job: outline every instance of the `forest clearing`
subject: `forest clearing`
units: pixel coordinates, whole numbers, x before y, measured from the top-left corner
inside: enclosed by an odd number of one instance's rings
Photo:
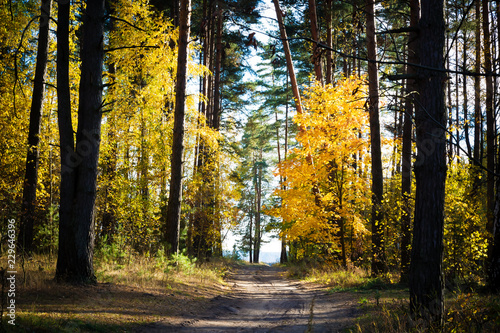
[[[489,0],[58,0],[1,0],[0,5],[0,217],[1,329],[8,331],[239,331],[258,331],[493,332],[500,330],[500,93],[500,2]],[[268,251],[277,254],[275,266],[261,265]]]

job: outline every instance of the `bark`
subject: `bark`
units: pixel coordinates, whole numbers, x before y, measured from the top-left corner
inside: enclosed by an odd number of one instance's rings
[[[252,263],[254,262],[253,257],[254,259],[253,252],[253,218],[254,214],[253,207],[253,201],[252,203],[252,208],[250,213],[249,216],[250,221],[249,222],[249,262]]]
[[[374,0],[367,0],[365,4],[367,25],[366,35],[367,39],[368,65],[369,91],[369,109],[372,168],[372,212],[371,216],[372,220],[372,275],[379,275],[385,271],[385,259],[383,234],[384,234],[382,205],[383,193],[383,174],[381,152],[380,123],[379,118],[378,73],[377,64],[375,28],[374,7]]]
[[[94,221],[98,157],[99,155],[102,97],[102,71],[104,54],[103,50],[104,26],[104,0],[89,0],[83,18],[83,31],[81,39],[81,72],[79,96],[78,125],[76,136],[76,148],[72,151],[73,164],[63,159],[61,170],[62,182],[67,182],[72,188],[65,184],[61,183],[60,227],[60,234],[59,253],[56,272],[56,276],[58,280],[82,283],[92,283],[96,281],[93,268],[94,230]],[[72,149],[63,144],[71,140],[61,135],[61,149]],[[71,127],[71,122],[64,123],[59,125],[67,130]],[[70,195],[63,199],[64,194]],[[72,136],[72,132],[66,134]]]
[[[326,84],[328,84],[332,83],[332,50],[331,52],[332,46],[332,0],[327,0],[326,3],[327,7],[326,11],[327,11],[326,15],[327,33],[327,45],[329,49],[326,52],[327,59],[326,64]]]
[[[288,93],[287,91],[287,95],[285,109],[285,129],[284,156],[284,160],[288,159],[287,158],[288,144]],[[280,263],[284,263],[288,262],[288,258],[286,246],[287,246],[286,235],[287,234],[283,233],[282,240],[281,248]],[[287,78],[287,90],[288,91],[288,75]],[[282,189],[286,190],[286,186]],[[287,179],[285,178],[282,180],[284,181]]]
[[[217,26],[216,49],[215,67],[214,86],[214,98],[213,105],[214,105],[212,117],[212,126],[215,130],[219,128],[220,113],[221,85],[221,73],[222,47],[223,18],[223,14],[219,5],[217,8],[218,11],[217,16]]]
[[[476,165],[480,163],[481,158],[481,146],[482,120],[480,100],[481,90],[481,84],[479,76],[475,76],[474,79],[474,137],[474,146],[473,157]],[[476,21],[475,24],[476,28],[475,33],[475,64],[474,68],[475,72],[479,73],[481,69],[481,33],[480,14],[481,10],[480,1],[475,1],[475,17]]]
[[[261,155],[258,161],[255,166],[255,173],[254,177],[255,187],[255,225],[254,250],[254,254],[253,258],[255,263],[258,263],[260,259],[261,232],[261,202],[262,180],[262,165],[261,167],[262,159],[262,150]]]
[[[190,31],[190,22],[191,0],[181,0],[180,7],[179,34],[176,85],[176,98],[174,116],[174,120],[173,139],[171,161],[171,173],[169,199],[167,209],[166,231],[167,251],[171,254],[177,254],[179,250],[180,219],[182,195],[183,158],[184,146],[184,132],[186,85],[187,81],[187,62],[188,42]]]
[[[283,21],[283,16],[281,10],[279,6],[279,0],[273,0],[278,21],[280,31],[280,35],[282,42],[284,50],[287,66],[288,73],[289,75],[293,93],[295,100],[296,109],[298,114],[302,113],[301,99],[296,78],[289,45],[288,39]]]
[[[467,150],[467,156],[470,158],[472,155],[472,149],[470,141],[469,132],[469,126],[468,99],[468,95],[467,82],[468,78],[465,73],[463,76],[463,106],[465,123],[464,128],[464,133],[466,142]],[[463,56],[463,61],[462,65],[465,70],[467,67],[467,57],[469,51],[467,47],[468,39],[467,33],[464,30],[463,43],[464,47]]]
[[[20,228],[20,233],[18,237],[18,244],[21,250],[28,254],[32,253],[33,247],[33,235],[34,223],[36,212],[36,191],[38,176],[39,154],[39,140],[41,121],[41,116],[44,102],[45,80],[47,64],[50,20],[50,15],[52,0],[42,0],[40,13],[37,55],[32,100],[30,112],[30,119],[28,137],[28,148],[26,160],[26,168],[23,189],[23,197],[21,209]]]
[[[492,292],[496,292],[500,291],[500,191],[497,189],[500,188],[500,178],[497,178],[497,188],[495,209],[494,216],[493,233],[492,242],[489,249],[489,255],[488,278],[488,285]],[[498,158],[500,159],[500,150],[499,154]]]
[[[486,155],[488,172],[487,173],[487,231],[493,234],[494,205],[495,205],[495,179],[494,175],[495,165],[495,119],[493,103],[493,79],[491,75],[492,71],[492,60],[491,45],[488,0],[482,0],[482,27],[484,39],[483,43],[484,49],[484,69],[486,74],[486,99],[485,103],[486,119],[486,125],[487,129],[486,136],[486,141],[487,148]]]
[[[103,175],[106,180],[104,187],[104,200],[102,218],[102,233],[108,244],[112,244],[117,222],[115,212],[116,208],[115,193],[115,184],[117,164],[117,156],[118,146],[116,138],[116,118],[113,112],[106,120],[111,124],[107,134],[107,139],[110,146],[110,151],[103,157],[102,168]],[[110,0],[106,0],[105,6],[109,15],[114,15],[114,3]],[[110,62],[108,66],[108,72],[110,73],[110,77],[113,77],[116,72],[116,68],[115,63]],[[112,32],[116,28],[112,19],[109,23],[109,32]],[[109,88],[110,92],[113,88]]]
[[[314,46],[312,58],[316,77],[316,81],[323,83],[323,79],[321,61],[321,50],[318,46],[319,38],[318,24],[317,20],[316,7],[316,0],[309,0],[309,12],[311,29],[312,39],[315,41]]]
[[[75,243],[71,220],[71,208],[74,189],[74,168],[79,162],[74,150],[74,140],[71,115],[71,107],[69,77],[69,24],[70,2],[63,2],[58,4],[57,45],[57,84],[58,106],[58,123],[60,139],[61,172],[60,191],[59,224],[59,242],[57,268],[56,277],[66,270],[71,260],[70,254],[75,253],[74,244]]]
[[[286,262],[287,262],[286,243],[286,236],[284,230],[284,223],[283,226],[281,237],[281,244],[280,263],[282,264]],[[276,126],[276,138],[277,146],[278,164],[282,163],[281,162],[281,148],[280,139],[279,126]],[[283,178],[281,174],[280,176],[280,187],[281,185],[283,190],[285,190],[285,186],[282,186],[283,183]],[[276,124],[278,124],[278,114],[276,110],[275,112],[275,116]]]
[[[445,91],[446,75],[442,72],[418,68],[417,72],[418,76],[417,84],[418,90],[415,107],[415,120],[417,140],[417,159],[415,165],[416,189],[415,212],[410,273],[410,309],[413,315],[439,326],[443,324],[444,304],[443,290],[444,286],[442,268],[443,246],[444,202],[446,171],[446,140],[445,136],[446,122]],[[444,19],[444,1],[428,0],[421,0],[421,17],[419,25],[420,36],[419,43],[420,64],[428,68],[444,69],[445,24]]]
[[[414,102],[415,81],[409,78],[406,83],[406,91],[407,97],[405,101],[405,108],[402,143],[402,189],[403,209],[401,223],[401,282],[407,282],[409,273],[411,252],[411,227],[412,211],[410,197],[411,199],[412,169],[412,129]],[[408,50],[408,63],[419,63],[418,52],[418,35],[416,31],[412,31],[409,35]],[[419,5],[419,0],[411,0],[410,5],[410,27],[417,28],[420,10]],[[407,75],[415,75],[416,72],[414,67],[408,65],[407,70]]]

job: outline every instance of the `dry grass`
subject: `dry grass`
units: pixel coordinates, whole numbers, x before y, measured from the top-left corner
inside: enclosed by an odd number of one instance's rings
[[[349,292],[357,297],[359,306],[363,313],[357,320],[355,325],[349,332],[399,333],[404,332],[476,332],[480,333],[500,332],[500,298],[496,295],[483,294],[478,292],[447,292],[445,302],[445,324],[443,328],[429,327],[427,323],[421,319],[413,320],[409,313],[409,291],[407,286],[395,283],[398,279],[397,274],[393,275],[389,274],[380,278],[371,278],[367,271],[357,268],[342,269],[329,267],[321,269],[308,267],[303,265],[289,267],[289,275],[306,281],[326,285],[331,293],[340,292]]]
[[[36,256],[32,260],[24,262],[24,269],[18,268],[16,302],[16,327],[9,326],[4,318],[2,328],[15,332],[35,331],[40,332],[123,332],[132,331],[140,325],[160,321],[175,323],[182,320],[182,316],[193,311],[204,311],[208,308],[210,299],[225,292],[223,277],[229,266],[227,262],[220,261],[198,266],[181,256],[175,264],[162,258],[150,258],[142,256],[131,256],[126,262],[106,259],[96,260],[96,273],[99,283],[88,286],[78,286],[67,284],[58,284],[53,281],[55,273],[55,261],[45,256]]]

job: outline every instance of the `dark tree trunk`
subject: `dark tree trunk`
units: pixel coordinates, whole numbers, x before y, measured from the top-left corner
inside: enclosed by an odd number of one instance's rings
[[[73,132],[66,132],[71,129],[70,110],[60,110],[61,149],[62,164],[61,169],[61,192],[59,253],[56,272],[56,278],[61,281],[65,281],[81,283],[90,283],[96,280],[93,267],[94,227],[97,169],[100,139],[102,96],[103,39],[104,21],[105,12],[104,7],[104,0],[89,0],[83,18],[83,31],[81,39],[81,72],[79,97],[78,122],[75,148],[69,145],[73,138]],[[66,45],[67,38],[59,41]],[[63,16],[63,21],[67,18],[64,11]]]
[[[496,184],[497,188],[494,218],[493,233],[492,242],[489,249],[488,281],[488,285],[492,292],[496,292],[500,291],[500,191],[497,189],[500,188],[500,178],[497,178]],[[500,159],[500,149],[498,158]]]
[[[481,155],[481,148],[482,142],[481,138],[482,128],[482,115],[480,102],[481,94],[481,90],[480,77],[475,75],[474,80],[474,144],[473,157],[476,165],[481,163],[482,156]],[[481,6],[480,1],[475,1],[475,27],[475,66],[474,68],[475,72],[479,73],[481,69],[481,18],[480,20]]]
[[[221,95],[221,83],[222,51],[223,53],[222,44],[223,22],[223,16],[222,9],[220,9],[220,6],[217,6],[217,25],[216,48],[215,68],[214,85],[214,92],[213,111],[211,124],[214,129],[219,129],[219,124],[221,109],[220,103]]]
[[[41,120],[41,114],[43,109],[45,81],[48,51],[48,38],[50,22],[51,0],[42,0],[40,13],[37,55],[32,100],[30,114],[30,120],[28,138],[28,150],[26,160],[26,168],[23,189],[23,199],[21,208],[20,231],[18,239],[18,244],[21,250],[28,254],[32,253],[33,247],[33,237],[36,203],[36,192],[38,175],[39,155],[39,140]]]
[[[183,158],[184,146],[184,141],[185,99],[186,94],[187,72],[187,59],[188,43],[190,28],[190,22],[191,0],[181,0],[180,7],[178,58],[177,66],[176,87],[176,102],[174,116],[174,122],[173,139],[171,161],[171,172],[170,189],[167,210],[166,233],[166,239],[168,246],[168,253],[173,254],[178,253],[179,249],[180,219],[182,195]]]
[[[115,213],[116,207],[116,202],[114,198],[116,193],[115,186],[117,163],[117,153],[118,149],[116,137],[116,118],[112,112],[107,119],[110,125],[107,135],[107,139],[111,149],[102,158],[102,172],[106,182],[104,185],[104,200],[102,218],[102,233],[101,238],[106,240],[107,244],[111,244],[116,230],[116,217]],[[114,5],[113,0],[106,0],[105,4],[108,15],[114,15]],[[111,75],[109,76],[113,78],[116,71],[115,63],[111,62],[108,65],[108,71]],[[109,32],[112,32],[116,28],[112,19],[109,23]],[[108,91],[110,91],[115,88],[110,87]]]
[[[253,217],[254,216],[253,207],[254,205],[252,205],[252,208],[250,213],[249,214],[249,220],[250,218],[249,225],[249,262],[252,263],[254,262],[253,259]]]
[[[256,264],[260,261],[260,254],[261,236],[262,238],[261,231],[261,202],[262,180],[262,168],[261,164],[262,158],[262,150],[261,155],[258,161],[255,166],[254,182],[255,184],[255,226],[254,249],[254,254],[253,259]]]
[[[417,139],[417,159],[415,165],[416,189],[415,214],[410,273],[410,308],[413,315],[438,325],[442,325],[443,321],[444,308],[442,263],[443,249],[444,201],[446,173],[446,141],[445,136],[446,122],[445,89],[446,75],[444,71],[444,44],[445,40],[444,1],[428,0],[421,0],[421,17],[419,25],[420,34],[419,43],[420,64],[430,69],[418,68],[417,91],[415,110],[415,120]]]
[[[367,25],[366,35],[367,39],[368,65],[369,91],[369,109],[372,168],[372,212],[371,216],[372,220],[372,275],[378,275],[385,271],[385,260],[383,236],[384,235],[382,203],[383,195],[383,174],[381,152],[381,144],[379,115],[378,76],[376,48],[374,8],[374,0],[367,0],[365,4]]]
[[[309,0],[309,13],[311,29],[312,38],[315,42],[313,48],[313,63],[316,77],[316,81],[323,83],[323,79],[321,61],[321,51],[317,44],[320,40],[319,35],[318,23],[316,11],[316,0]]]
[[[488,172],[487,173],[487,231],[493,236],[495,196],[495,177],[494,173],[495,169],[495,127],[496,123],[495,118],[493,102],[493,77],[491,76],[492,70],[492,60],[489,15],[489,0],[482,0],[482,24],[484,40],[483,42],[484,50],[484,69],[486,74],[486,99],[485,103],[486,119],[486,125],[487,129],[486,134],[486,144],[487,148],[486,155]]]
[[[401,220],[401,282],[408,282],[408,277],[410,264],[411,250],[411,227],[412,211],[410,197],[411,199],[412,169],[412,139],[413,105],[415,86],[415,81],[409,77],[406,83],[406,93],[405,108],[402,143],[402,188],[403,210]],[[408,50],[408,62],[415,64],[419,62],[418,53],[418,35],[416,31],[409,33]],[[419,5],[419,0],[411,0],[410,5],[410,27],[417,28],[420,10]],[[407,66],[407,74],[410,76],[415,75],[415,68],[411,66]]]
[[[326,3],[327,8],[326,9],[326,13],[327,35],[327,45],[329,49],[326,52],[327,59],[326,62],[326,84],[331,84],[332,82],[332,70],[333,72],[332,63],[332,50],[331,52],[332,46],[332,0],[327,0]]]

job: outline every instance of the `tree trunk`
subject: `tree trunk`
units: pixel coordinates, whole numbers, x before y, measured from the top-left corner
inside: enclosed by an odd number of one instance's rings
[[[402,143],[402,189],[403,209],[401,221],[401,282],[408,282],[408,277],[410,264],[411,250],[411,227],[412,211],[410,197],[411,199],[412,169],[412,128],[413,116],[415,83],[414,79],[408,78],[406,82],[406,93],[405,108]],[[408,62],[415,64],[419,63],[418,52],[418,33],[415,31],[409,33],[408,50]],[[410,27],[416,29],[418,24],[420,11],[419,4],[419,0],[411,0],[410,5]],[[414,66],[407,66],[407,74],[410,76],[416,73]]]
[[[474,144],[473,157],[476,165],[480,164],[482,158],[481,153],[481,148],[482,118],[480,100],[481,90],[480,77],[475,75],[474,80],[474,140]],[[480,11],[481,13],[480,1],[475,1],[475,48],[475,66],[474,68],[475,72],[479,73],[481,69],[481,36]]]
[[[261,202],[262,180],[262,149],[260,152],[260,157],[255,164],[254,169],[255,202],[255,225],[254,248],[254,254],[253,259],[256,264],[260,261],[260,256],[261,232]]]
[[[500,188],[500,178],[497,178],[497,188],[495,209],[494,216],[494,220],[492,242],[489,247],[488,280],[488,286],[492,292],[498,292],[500,289],[500,191],[497,189]],[[500,149],[498,153],[499,155],[498,157],[500,161]]]
[[[327,35],[327,43],[328,49],[326,52],[327,59],[326,64],[326,84],[331,84],[332,82],[332,50],[331,52],[332,46],[332,0],[327,0],[326,3],[327,8],[326,9],[326,13]]]
[[[282,42],[284,50],[287,66],[287,68],[290,79],[295,100],[296,109],[298,114],[302,113],[301,99],[296,78],[289,45],[288,39],[283,21],[283,16],[281,10],[279,6],[279,0],[273,0],[278,21],[280,31],[280,35]]]
[[[98,155],[99,155],[102,97],[102,72],[104,54],[103,50],[104,26],[104,0],[89,0],[83,18],[83,33],[81,39],[81,72],[79,97],[78,124],[75,149],[71,146],[65,146],[68,142],[72,141],[73,133],[64,132],[71,129],[71,121],[65,117],[70,116],[69,110],[58,110],[64,112],[60,121],[60,126],[66,131],[61,131],[61,151],[69,150],[71,160],[62,160],[61,173],[60,234],[59,243],[59,253],[56,272],[56,279],[61,280],[82,283],[92,283],[96,281],[93,266],[94,230],[94,221]],[[69,157],[66,153],[61,153],[61,157]],[[61,43],[66,44],[67,39],[62,39]],[[67,16],[64,11],[63,24]],[[67,8],[69,15],[69,4]]]
[[[421,9],[419,49],[420,65],[437,70],[417,68],[418,77],[417,81],[418,93],[415,106],[415,117],[417,140],[417,160],[415,164],[416,190],[414,229],[410,273],[410,308],[413,315],[439,325],[443,325],[444,303],[443,290],[444,286],[442,268],[443,246],[444,205],[446,171],[446,140],[445,136],[446,124],[445,87],[446,74],[441,72],[444,68],[444,48],[445,34],[444,11],[444,1],[428,0],[421,0]]]
[[[367,0],[365,4],[367,25],[366,35],[367,39],[368,65],[369,91],[369,108],[372,169],[372,212],[371,216],[372,220],[372,275],[376,276],[385,271],[385,263],[384,244],[383,237],[384,233],[382,204],[383,194],[383,174],[381,152],[381,144],[379,115],[378,76],[376,47],[374,8],[374,0]]]
[[[182,195],[183,158],[184,146],[184,141],[185,99],[186,94],[188,41],[190,32],[190,22],[191,0],[181,0],[180,7],[179,34],[176,85],[176,101],[174,115],[174,122],[173,139],[171,161],[171,174],[169,198],[167,209],[166,232],[167,250],[169,254],[177,254],[179,250],[180,218]]]
[[[28,140],[28,150],[26,160],[26,168],[23,189],[23,197],[21,209],[20,232],[18,239],[18,244],[21,250],[28,254],[32,253],[33,247],[33,234],[36,204],[36,192],[38,175],[39,155],[39,140],[41,121],[41,115],[43,107],[46,70],[47,66],[48,47],[50,19],[49,20],[52,2],[51,0],[42,0],[41,4],[36,64],[31,107]]]
[[[316,81],[317,81],[323,84],[323,79],[321,61],[321,51],[318,45],[319,39],[319,35],[317,18],[316,9],[316,0],[309,0],[309,12],[311,29],[312,39],[315,41],[313,50],[312,55],[314,68],[316,77]]]
[[[254,214],[253,209],[253,202],[252,204],[252,208],[250,213],[249,216],[250,221],[249,222],[249,262],[251,263],[255,262],[253,260],[253,233],[252,235],[253,227],[253,218]]]
[[[482,0],[482,26],[484,39],[483,43],[484,49],[484,68],[486,75],[486,99],[485,103],[486,119],[487,133],[486,131],[487,149],[486,155],[487,163],[487,230],[492,236],[493,234],[495,195],[495,178],[494,174],[495,168],[495,118],[493,102],[493,90],[492,65],[491,40],[490,35],[489,12],[489,0]]]
[[[214,99],[213,103],[214,107],[212,116],[212,120],[211,124],[214,129],[218,129],[219,127],[220,114],[221,108],[220,104],[221,80],[221,69],[222,51],[223,53],[222,44],[223,20],[223,16],[222,9],[220,9],[220,6],[217,6],[217,25],[216,48],[215,68],[214,85]]]
[[[470,161],[472,154],[472,149],[470,141],[469,132],[469,128],[468,97],[468,92],[467,83],[468,77],[464,72],[463,77],[463,107],[465,124],[464,127],[464,133],[466,142],[467,150],[467,155]],[[467,67],[467,60],[469,51],[467,45],[468,41],[467,34],[464,30],[463,43],[464,46],[462,63],[464,71]]]

